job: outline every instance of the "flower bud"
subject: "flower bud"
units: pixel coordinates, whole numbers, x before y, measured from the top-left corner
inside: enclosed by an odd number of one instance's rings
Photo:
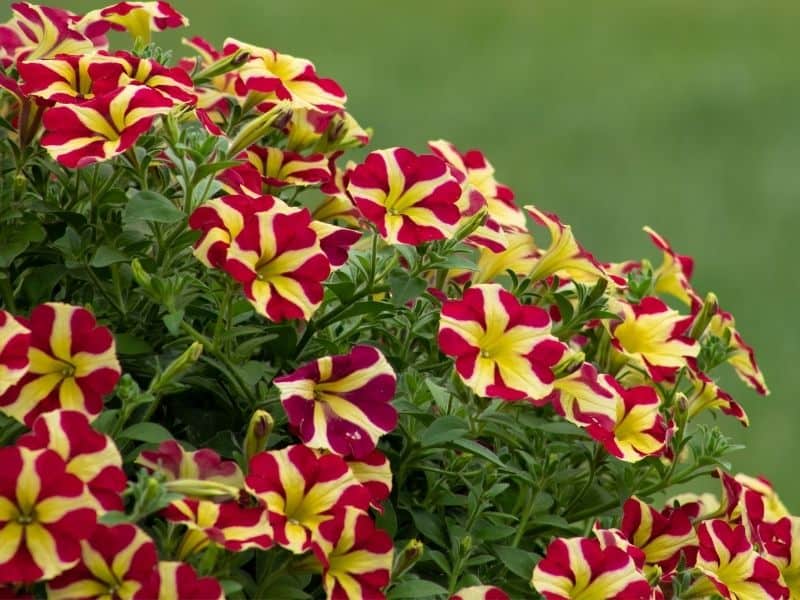
[[[197,342],[193,342],[182,354],[171,363],[167,367],[164,371],[155,377],[151,383],[148,391],[153,392],[163,387],[176,380],[198,360],[203,351],[203,347],[201,343]]]
[[[152,277],[145,270],[142,266],[139,260],[134,258],[131,263],[131,268],[133,279],[142,287],[150,291]]]
[[[246,62],[250,59],[250,53],[244,49],[240,49],[235,52],[220,59],[214,62],[207,67],[196,74],[193,79],[197,83],[214,78],[215,77],[224,74],[237,68]]]
[[[258,141],[279,121],[285,120],[287,114],[291,114],[286,103],[279,103],[270,110],[253,119],[244,126],[238,133],[231,143],[228,155],[230,157],[234,157],[247,148]]]
[[[226,501],[235,499],[239,497],[240,490],[233,486],[214,481],[194,479],[177,479],[179,480],[167,481],[164,485],[167,491],[195,498],[208,499],[218,502]]]
[[[393,568],[392,578],[395,579],[407,571],[415,565],[422,556],[424,549],[424,544],[419,540],[415,539],[411,539],[406,545],[404,549],[396,556]]]
[[[696,340],[700,338],[706,329],[711,320],[719,311],[719,305],[717,297],[713,292],[709,292],[706,296],[702,307],[694,321],[689,336]]]
[[[274,425],[274,420],[268,412],[264,410],[256,410],[252,416],[249,423],[244,444],[245,456],[248,461],[255,455],[262,451],[266,448],[267,441]]]

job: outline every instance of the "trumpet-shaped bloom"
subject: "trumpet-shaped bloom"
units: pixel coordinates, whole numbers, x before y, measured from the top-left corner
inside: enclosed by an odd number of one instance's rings
[[[464,174],[468,186],[478,191],[485,200],[488,217],[505,229],[526,229],[526,222],[524,214],[514,203],[514,194],[511,189],[497,182],[494,177],[494,168],[480,151],[475,149],[462,153],[451,143],[444,140],[430,141],[428,145],[432,152],[444,160],[453,168]]]
[[[210,449],[202,449],[194,451],[186,451],[177,441],[169,440],[161,443],[157,449],[152,451],[143,451],[135,462],[153,472],[161,474],[169,481],[180,479],[189,479],[213,481],[236,487],[242,487],[244,479],[241,470],[234,461],[225,461],[214,451]]]
[[[612,280],[593,256],[581,247],[576,240],[570,226],[563,224],[556,215],[541,211],[533,206],[524,207],[537,223],[547,228],[550,235],[550,244],[546,250],[542,250],[537,261],[529,275],[532,280],[538,280],[545,279],[555,274],[564,279],[568,279],[591,284],[602,278]]]
[[[66,471],[74,475],[87,485],[88,493],[94,500],[98,510],[123,510],[123,504],[121,496],[127,484],[122,458],[112,439],[92,428],[86,415],[80,412],[68,410],[57,410],[42,414],[33,422],[32,431],[18,439],[17,445],[35,450],[46,448],[56,451],[66,463]]]
[[[234,102],[236,97],[235,86],[236,75],[234,71],[228,71],[222,74],[212,77],[207,84],[199,84],[195,90],[198,96],[197,107],[210,112],[210,118],[216,123],[223,119],[230,111],[230,104]],[[188,39],[182,39],[182,43],[192,49],[199,55],[199,59],[185,59],[178,66],[191,73],[198,64],[203,68],[207,68],[219,61],[224,59],[225,55],[202,37],[196,36]]]
[[[396,388],[396,377],[392,368],[379,350],[370,346],[356,346],[348,354],[324,357],[307,364],[290,374],[274,380],[290,423],[296,430],[303,443],[309,447],[329,450],[343,456],[365,457],[373,451],[380,437],[394,429],[397,422],[397,412],[391,404]]]
[[[321,304],[324,291],[321,283],[329,276],[331,268],[330,262],[321,248],[319,237],[312,227],[310,215],[305,209],[288,215],[275,212],[259,213],[247,220],[243,229],[235,238],[228,251],[225,269],[231,276],[243,285],[245,295],[257,311],[269,319],[276,322],[288,319],[309,319]]]
[[[0,310],[0,395],[4,394],[8,389],[18,383],[26,373],[29,367],[29,351],[31,339],[31,331],[7,312]]]
[[[366,145],[370,138],[370,132],[362,127],[351,114],[343,110],[335,112],[322,112],[311,109],[295,109],[285,129],[287,135],[286,144],[287,149],[296,152],[310,149],[314,151],[326,153],[337,150]]]
[[[158,564],[158,571],[160,578],[160,586],[157,600],[224,600],[225,596],[219,582],[212,577],[199,577],[193,568],[186,563],[169,561],[163,561]]]
[[[0,26],[0,64],[8,65],[26,60],[54,57],[60,54],[78,54],[89,53],[105,45],[106,41],[101,35],[92,40],[75,26],[79,17],[69,11],[57,8],[37,5],[26,2],[15,2],[10,5],[14,15],[9,21]]]
[[[323,585],[328,597],[332,600],[354,600],[369,599],[380,600],[386,598],[382,591],[390,582],[394,549],[391,537],[385,532],[375,527],[374,523],[368,514],[351,506],[338,511],[334,517],[320,525],[315,552],[323,567]]]
[[[322,154],[314,154],[307,156],[303,156],[295,152],[287,151],[272,147],[251,146],[241,158],[245,158],[258,172],[266,184],[273,187],[294,186],[307,186],[318,185],[330,179],[331,175],[328,157]]]
[[[185,499],[173,502],[162,513],[168,520],[186,525],[187,529],[178,551],[178,557],[184,559],[204,549],[211,543],[217,544],[229,550],[236,552],[254,548],[266,549],[272,546],[272,530],[266,510],[260,506],[253,507],[241,506],[234,500],[220,503],[204,500]]]
[[[81,20],[78,26],[89,35],[95,35],[104,33],[111,29],[128,32],[134,39],[139,38],[149,43],[151,32],[188,26],[188,19],[176,10],[167,2],[159,0],[157,1],[135,2],[124,1],[87,13]]]
[[[665,509],[660,512],[634,496],[623,504],[623,514],[620,529],[624,537],[644,552],[646,562],[651,565],[657,565],[665,575],[673,572],[677,566],[683,551],[697,545],[697,536],[688,513],[679,509]]]
[[[456,176],[441,158],[431,155],[417,155],[405,148],[391,148],[370,153],[362,164],[357,166],[350,172],[347,188],[357,207],[364,217],[376,225],[382,237],[392,244],[402,243],[415,245],[434,240],[444,239],[453,233],[461,215],[457,204],[462,195],[463,189]]]
[[[612,376],[599,373],[592,363],[583,363],[580,368],[566,376],[554,381],[555,392],[550,399],[556,411],[573,424],[584,428],[593,425],[612,431],[617,422],[618,410],[621,399],[618,385]]]
[[[506,248],[499,252],[495,252],[488,248],[481,248],[476,270],[472,276],[473,283],[487,283],[495,281],[497,277],[505,275],[508,270],[518,275],[526,276],[532,271],[538,260],[539,253],[532,236],[527,231],[513,232],[505,233]]]
[[[550,333],[551,321],[546,311],[538,307],[523,305],[511,294],[496,284],[483,284],[469,288],[461,300],[450,300],[443,304],[438,336],[439,346],[444,353],[455,358],[456,370],[464,382],[480,396],[497,397],[506,400],[541,399],[552,393],[554,377],[552,369],[567,352],[567,347]]]
[[[247,486],[265,503],[273,529],[273,538],[275,542],[295,553],[302,553],[313,547],[313,537],[317,535],[320,525],[333,517],[334,512],[349,505],[367,511],[371,499],[368,490],[360,484],[342,458],[335,455],[319,455],[304,445],[293,445],[278,451],[261,452],[251,459],[249,473],[246,479]]]
[[[740,379],[759,394],[768,395],[769,391],[762,373],[756,361],[753,348],[745,342],[735,326],[735,320],[731,314],[720,310],[711,320],[708,330],[711,334],[721,338],[730,340],[729,355],[727,361],[733,368]]]
[[[450,600],[509,600],[508,594],[499,587],[482,585],[480,586],[471,586],[460,590],[450,597]]]
[[[73,566],[80,559],[80,542],[90,535],[96,523],[97,513],[88,501],[85,485],[75,476],[67,472],[64,460],[55,452],[49,449],[31,450],[27,448],[13,446],[0,449],[0,563],[0,583],[30,582],[51,578]]]
[[[174,102],[163,94],[149,87],[138,85],[131,85],[78,104],[61,104],[48,108],[43,114],[43,123],[46,131],[41,142],[53,158],[63,165],[72,168],[84,167],[99,161],[107,160],[123,152],[134,145],[137,139],[148,130],[156,116],[170,112]]]
[[[265,101],[273,101],[278,100],[289,101],[292,108],[311,109],[324,113],[341,111],[348,97],[335,80],[318,77],[314,66],[310,61],[277,52],[273,50],[246,44],[229,37],[224,44],[224,54],[231,54],[239,50],[246,50],[251,58],[236,70],[235,91],[241,96],[252,94]]]
[[[654,379],[660,380],[687,364],[687,359],[694,358],[699,354],[700,346],[696,341],[685,335],[691,323],[691,319],[671,309],[662,301],[654,297],[646,297],[637,304],[619,303],[622,321],[612,327],[612,344],[638,367],[648,370]]]
[[[532,580],[533,587],[548,600],[596,599],[611,600],[649,600],[651,595],[651,587],[642,573],[638,570],[632,557],[622,549],[614,546],[603,547],[598,540],[583,538],[557,538],[549,544],[545,556],[535,567]]]
[[[25,95],[62,103],[71,103],[90,98],[94,95],[92,75],[90,73],[90,67],[98,65],[101,61],[114,60],[106,54],[94,53],[90,54],[64,54],[54,58],[27,60],[18,65],[19,74],[22,81],[21,88]]]
[[[702,300],[694,290],[690,282],[694,267],[694,261],[690,256],[682,255],[675,252],[667,240],[649,227],[645,227],[644,231],[649,235],[654,245],[662,251],[663,255],[662,264],[653,274],[654,288],[656,292],[670,295],[682,301],[688,306],[695,306],[702,305]]]
[[[793,600],[800,598],[800,518],[787,516],[774,523],[764,523],[759,528],[759,539],[761,540],[763,555],[780,570],[783,579],[790,592],[789,598]]]
[[[48,599],[67,600],[77,598],[118,598],[122,600],[150,600],[158,596],[159,576],[157,568],[158,558],[155,544],[144,531],[133,525],[123,524],[108,526],[100,524],[96,527],[90,537],[81,543],[81,561],[74,567],[47,584]]]
[[[704,374],[690,371],[693,382],[693,389],[687,396],[688,417],[691,419],[704,410],[720,410],[725,414],[733,416],[745,426],[748,426],[749,422],[747,415],[742,407],[728,393],[723,390],[712,380]]]
[[[709,595],[717,593],[728,599],[737,600],[785,599],[789,597],[789,591],[785,585],[778,568],[756,552],[747,537],[744,525],[732,525],[720,519],[701,522],[698,527],[699,549],[696,566],[703,575],[688,591],[688,596]]]
[[[47,303],[34,308],[29,319],[21,320],[31,330],[30,365],[28,371],[19,382],[0,396],[0,411],[28,425],[41,413],[58,408],[81,411],[93,420],[103,408],[103,396],[111,392],[119,379],[121,368],[116,358],[114,340],[109,330],[98,326],[92,314],[84,308],[58,303]]]

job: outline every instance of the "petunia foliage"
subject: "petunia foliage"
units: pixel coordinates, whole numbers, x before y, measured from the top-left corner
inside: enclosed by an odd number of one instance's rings
[[[0,28],[0,598],[279,599],[623,600],[800,598],[800,523],[766,478],[731,473],[726,456],[737,447],[707,417],[729,417],[747,427],[748,395],[769,391],[746,335],[756,324],[736,321],[716,294],[693,288],[694,260],[649,226],[640,240],[652,257],[610,262],[592,254],[553,208],[520,202],[484,152],[434,137],[411,148],[371,146],[372,131],[349,112],[344,87],[308,59],[230,37],[217,46],[186,31],[180,57],[156,45],[158,31],[188,28],[188,18],[165,1],[122,2],[81,13],[15,1]],[[719,380],[726,368],[745,383],[736,391]]]

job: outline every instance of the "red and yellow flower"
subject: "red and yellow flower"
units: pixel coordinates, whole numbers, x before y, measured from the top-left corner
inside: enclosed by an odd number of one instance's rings
[[[330,179],[331,175],[328,157],[319,153],[306,156],[290,151],[272,147],[251,146],[241,158],[246,159],[258,172],[266,185],[273,187],[296,186],[308,186],[319,185]]]
[[[164,517],[171,521],[186,525],[187,530],[177,551],[178,558],[184,559],[204,549],[213,543],[235,552],[246,550],[252,548],[266,549],[272,546],[272,530],[266,510],[259,506],[254,507],[240,506],[236,500],[217,503],[206,500],[187,499],[172,502],[163,512]]]
[[[81,168],[99,161],[107,160],[123,152],[134,145],[138,138],[148,130],[156,117],[171,111],[174,102],[158,91],[142,85],[131,85],[78,104],[61,104],[48,108],[43,114],[43,123],[46,131],[41,140],[42,146],[46,148],[52,157],[63,165],[72,168]]]
[[[614,546],[603,547],[598,540],[583,538],[557,538],[549,544],[545,556],[535,567],[532,580],[533,587],[548,600],[596,599],[611,600],[650,600],[651,588],[647,580],[637,567],[632,557],[622,549]]]
[[[304,445],[294,445],[278,451],[261,452],[252,458],[246,482],[249,489],[265,503],[273,529],[273,538],[275,542],[295,553],[302,553],[313,547],[313,540],[322,524],[333,518],[334,511],[350,506],[366,511],[370,504],[371,498],[369,492],[355,477],[345,461],[337,455],[319,455]]]
[[[237,69],[235,87],[237,94],[241,96],[254,95],[260,102],[289,101],[292,108],[311,109],[321,112],[335,112],[343,109],[347,96],[340,86],[332,79],[322,78],[317,75],[314,65],[308,60],[280,53],[274,50],[251,45],[229,38],[224,42],[224,54],[231,54],[240,50],[244,50],[249,53],[250,59]]]
[[[753,348],[745,342],[735,326],[735,320],[730,313],[721,310],[712,318],[707,331],[719,338],[729,340],[729,353],[727,361],[732,367],[741,380],[761,395],[768,395],[769,391],[763,374],[756,361]]]
[[[546,311],[538,307],[523,305],[511,294],[496,284],[475,285],[466,292],[461,300],[451,300],[443,303],[438,340],[442,352],[455,358],[456,370],[464,382],[478,395],[513,400],[528,398],[535,400],[544,398],[552,392],[554,379],[553,368],[567,354],[568,348],[550,333],[551,321]]]
[[[364,458],[374,450],[379,437],[393,430],[397,422],[397,412],[391,404],[396,389],[396,377],[392,368],[379,350],[370,346],[356,346],[348,354],[324,357],[303,366],[292,373],[275,379],[274,383],[279,390],[282,404],[287,414],[289,422],[305,445],[314,448],[329,450],[339,455]]]
[[[789,597],[789,592],[777,567],[757,553],[748,539],[744,525],[732,525],[720,519],[701,522],[697,529],[699,545],[696,567],[703,575],[688,590],[688,596],[695,596],[719,594],[728,599],[735,600],[785,599]]]
[[[334,600],[359,600],[368,598],[378,600],[386,598],[382,591],[390,582],[394,550],[391,537],[385,532],[377,528],[368,514],[354,507],[347,507],[337,511],[333,518],[321,524],[316,539],[315,553],[323,566],[323,585],[329,599]]]
[[[383,510],[382,502],[389,497],[392,489],[392,474],[390,462],[385,455],[377,449],[361,459],[345,459],[356,479],[370,492],[372,507],[379,511]]]
[[[463,191],[462,186],[445,161],[433,155],[417,155],[405,148],[391,148],[370,153],[362,164],[355,167],[349,174],[347,189],[360,212],[377,227],[382,237],[392,244],[402,243],[416,245],[435,240],[444,239],[453,233],[461,215],[458,203]]]
[[[139,2],[124,1],[87,13],[77,26],[90,35],[95,35],[104,33],[111,29],[119,31],[127,31],[134,39],[141,38],[145,43],[150,41],[151,31],[159,32],[168,29],[186,27],[189,23],[188,19],[163,0]]]
[[[225,596],[219,582],[212,577],[199,577],[193,568],[186,563],[169,561],[163,561],[158,564],[158,571],[160,578],[160,585],[157,600],[224,600]]]
[[[734,400],[731,395],[722,389],[709,377],[701,373],[690,371],[693,387],[690,393],[686,394],[687,406],[687,415],[690,420],[704,410],[720,410],[725,414],[733,416],[745,426],[748,426],[749,422],[747,415],[741,405]]]
[[[215,451],[205,448],[193,451],[186,451],[177,441],[169,440],[161,443],[157,449],[150,451],[142,451],[135,462],[153,472],[161,474],[168,481],[183,479],[214,481],[236,487],[243,487],[244,478],[240,468],[234,461],[223,460]]]
[[[29,351],[31,340],[31,331],[7,312],[0,309],[0,395],[4,394],[7,390],[18,383],[27,372],[30,364],[29,357]]]
[[[102,524],[97,526],[89,538],[81,542],[81,561],[73,568],[48,583],[47,588],[48,598],[63,600],[78,598],[118,598],[122,600],[149,600],[157,597],[159,587],[158,558],[155,544],[144,531],[133,525],[123,524],[108,526]]]
[[[329,276],[331,268],[330,262],[321,247],[319,237],[312,227],[310,214],[304,209],[290,214],[279,213],[275,211],[258,213],[246,221],[243,229],[236,237],[228,250],[225,270],[243,285],[245,295],[257,311],[269,319],[277,322],[289,319],[309,320],[321,303],[324,291],[321,283]]]
[[[335,112],[321,112],[316,110],[299,108],[293,110],[291,118],[285,129],[286,136],[286,148],[292,151],[312,150],[318,152],[327,153],[348,148],[366,145],[369,141],[371,134],[360,125],[351,114],[343,110]]]
[[[524,231],[516,232],[512,231],[505,233],[506,248],[498,253],[486,248],[481,247],[476,270],[472,276],[473,283],[489,283],[504,275],[509,271],[522,276],[527,276],[537,264],[539,252],[530,233]]]
[[[29,425],[43,412],[60,408],[82,412],[92,419],[102,411],[104,396],[113,390],[120,376],[121,369],[116,357],[114,340],[108,328],[97,326],[94,316],[84,308],[58,303],[47,303],[34,308],[29,319],[21,319],[22,323],[31,330],[30,365],[28,371],[17,383],[0,396],[0,411]]]
[[[449,600],[509,600],[508,594],[498,587],[485,585],[479,586],[471,586],[460,590],[451,596]]]
[[[96,524],[97,512],[88,498],[85,485],[75,476],[67,472],[64,460],[54,451],[47,449],[32,450],[24,447],[11,446],[0,449],[0,563],[0,583],[32,582],[52,578],[73,566],[81,556],[80,542],[91,534]]]
[[[31,432],[19,438],[17,442],[19,446],[34,450],[47,448],[56,451],[66,464],[66,471],[74,475],[86,484],[89,496],[93,499],[98,510],[123,510],[122,494],[126,487],[127,479],[123,470],[122,458],[112,439],[92,428],[86,415],[78,411],[66,410],[57,410],[41,414],[33,423]]]
[[[702,305],[703,301],[694,290],[690,282],[694,267],[694,260],[689,256],[681,255],[674,251],[669,242],[650,227],[645,227],[644,231],[649,235],[654,245],[662,251],[663,255],[662,263],[653,274],[654,288],[656,292],[670,295],[684,302],[687,306],[694,307]]]
[[[764,523],[759,528],[759,536],[762,546],[763,556],[779,569],[784,582],[788,588],[790,600],[795,600],[800,597],[800,518],[792,516],[787,516],[774,523]]]

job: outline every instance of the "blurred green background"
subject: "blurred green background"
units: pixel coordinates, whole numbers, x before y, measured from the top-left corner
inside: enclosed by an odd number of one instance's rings
[[[725,430],[748,448],[734,455],[734,469],[771,478],[794,513],[800,511],[800,400],[800,327],[797,316],[800,201],[800,3],[787,0],[608,0],[604,2],[517,0],[406,0],[399,2],[362,0],[267,2],[256,0],[174,0],[174,5],[192,20],[190,35],[201,35],[218,44],[228,36],[314,60],[321,75],[336,78],[349,93],[349,110],[364,124],[376,128],[372,148],[402,145],[421,150],[427,140],[443,137],[463,148],[480,147],[495,165],[499,179],[513,187],[520,201],[555,211],[573,226],[580,241],[604,261],[657,256],[640,226],[649,224],[697,261],[695,284],[699,291],[716,290],[723,307],[736,315],[740,331],[755,348],[773,393],[761,399],[726,373],[723,383],[748,411],[752,424],[748,431],[723,418]],[[105,5],[102,0],[50,2],[79,12]],[[181,33],[169,32],[155,38],[161,45],[177,47]]]

